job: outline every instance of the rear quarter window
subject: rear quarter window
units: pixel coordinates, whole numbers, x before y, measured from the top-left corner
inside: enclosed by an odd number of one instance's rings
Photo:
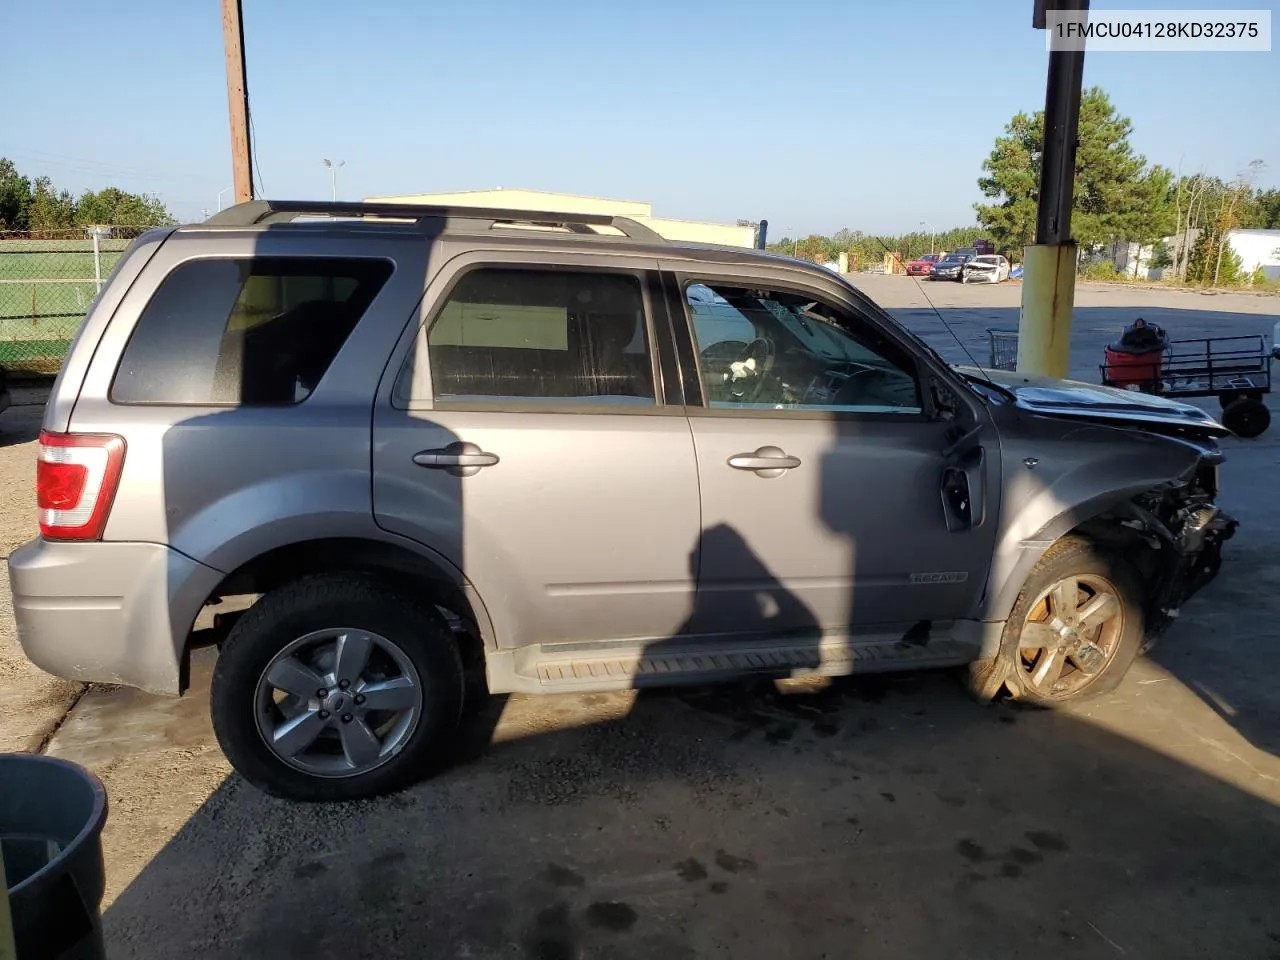
[[[295,404],[310,395],[394,268],[389,261],[372,259],[256,257],[194,260],[181,264],[165,277],[139,317],[122,356],[111,387],[110,400],[120,404],[236,405]]]

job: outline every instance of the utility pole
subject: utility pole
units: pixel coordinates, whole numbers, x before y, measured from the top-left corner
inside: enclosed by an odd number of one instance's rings
[[[1074,177],[1084,60],[1083,42],[1077,50],[1050,50],[1048,67],[1035,245],[1025,247],[1017,365],[1017,371],[1062,378],[1068,376],[1071,320],[1073,311],[1078,249],[1071,236]],[[1046,15],[1048,10],[1088,13],[1089,0],[1034,0],[1033,27],[1047,30]]]
[[[222,14],[227,81],[235,203],[250,201],[254,194],[250,153],[251,148],[248,127],[248,97],[245,76],[245,61],[241,12],[241,0],[222,0]]]
[[[336,203],[336,185],[338,170],[345,165],[345,160],[331,161],[325,157],[322,161],[324,165],[330,169],[331,173],[332,198]]]

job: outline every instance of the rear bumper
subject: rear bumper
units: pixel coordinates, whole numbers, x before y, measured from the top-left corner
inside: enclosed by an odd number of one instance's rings
[[[61,543],[36,538],[13,551],[9,559],[9,576],[19,640],[28,659],[51,674],[71,680],[124,684],[158,694],[176,695],[181,692],[184,647],[196,615],[224,575],[163,545],[146,543]]]

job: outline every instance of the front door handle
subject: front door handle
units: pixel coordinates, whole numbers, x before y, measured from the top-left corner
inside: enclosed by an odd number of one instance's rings
[[[480,468],[496,465],[500,458],[495,454],[483,451],[476,444],[465,442],[453,442],[443,448],[424,450],[413,455],[412,460],[417,465],[431,469],[443,469],[456,476],[471,476],[479,472]]]
[[[752,453],[738,454],[730,457],[727,462],[732,468],[752,471],[762,478],[774,478],[782,476],[786,471],[802,465],[798,457],[788,455],[776,446],[762,446]]]

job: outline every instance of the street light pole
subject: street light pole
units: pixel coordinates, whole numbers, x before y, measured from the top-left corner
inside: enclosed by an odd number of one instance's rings
[[[227,192],[234,189],[234,187],[227,187],[217,192],[217,207],[218,211],[222,211],[222,195]]]
[[[332,198],[336,203],[336,184],[338,169],[345,165],[345,160],[332,161],[326,158],[322,160],[324,165],[330,169],[331,173]]]
[[[930,236],[930,254],[934,255],[935,240],[935,236],[933,228],[928,222],[924,220],[920,221],[920,227],[928,229]]]

